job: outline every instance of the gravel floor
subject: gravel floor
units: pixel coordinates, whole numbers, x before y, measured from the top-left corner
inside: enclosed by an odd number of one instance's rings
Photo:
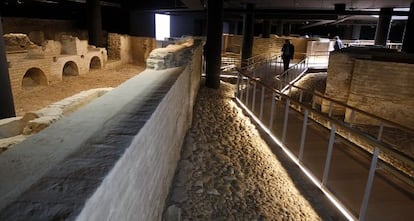
[[[186,137],[177,169],[164,215],[164,220],[327,220],[321,217],[296,187],[284,168],[261,137],[255,127],[231,99],[233,95],[233,89],[230,84],[222,83],[220,90],[201,88],[194,109],[193,124]],[[340,220],[336,218],[332,220]]]

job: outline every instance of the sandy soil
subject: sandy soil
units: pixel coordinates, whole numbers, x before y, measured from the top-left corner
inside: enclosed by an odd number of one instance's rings
[[[25,112],[38,110],[50,104],[88,89],[108,87],[116,87],[123,82],[143,71],[146,67],[131,64],[127,64],[111,69],[103,69],[90,72],[87,74],[76,76],[65,76],[62,81],[46,86],[36,86],[25,88],[21,94],[15,96],[14,100],[16,113],[17,116],[22,116]]]

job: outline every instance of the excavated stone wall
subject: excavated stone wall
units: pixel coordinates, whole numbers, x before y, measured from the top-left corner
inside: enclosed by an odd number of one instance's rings
[[[97,48],[93,46],[89,46],[86,40],[80,40],[76,37],[63,35],[61,41],[45,40],[40,46],[35,44],[24,34],[6,34],[4,36],[7,52],[6,50],[10,79],[12,87],[12,91],[15,96],[19,94],[24,86],[48,85],[53,82],[60,81],[64,75],[81,75],[89,72],[91,67],[91,63],[94,59],[94,64],[93,68],[103,68],[107,60],[107,53],[105,48]]]
[[[308,40],[303,38],[290,38],[292,37],[284,38],[280,38],[273,35],[269,38],[254,37],[253,48],[253,53],[252,51],[253,56],[268,53],[274,53],[276,54],[281,53],[281,49],[285,39],[289,39],[295,47],[295,59],[300,59],[304,57],[304,55],[307,51],[307,44]],[[222,47],[224,52],[241,53],[242,43],[242,36],[238,35],[229,35],[225,34],[223,37],[223,45]]]
[[[158,71],[148,69],[140,74],[82,108],[0,155],[0,176],[7,179],[0,183],[0,220],[154,220],[161,220],[162,212],[179,158],[180,149],[186,132],[191,124],[193,107],[200,81],[202,48],[200,43],[191,48],[193,59],[184,66]]]
[[[118,34],[114,33],[108,33],[108,58],[112,60],[119,60],[123,63],[130,63],[145,64],[147,58],[148,58],[149,54],[152,50],[156,48],[156,42],[155,38],[142,37],[138,37]]]
[[[414,83],[414,74],[412,71],[414,68],[414,59],[396,52],[385,52],[374,49],[349,49],[331,53],[329,63],[325,96],[329,97],[336,100],[386,119],[414,129],[414,121],[411,116],[413,116],[414,112],[410,107],[414,106],[414,90],[412,86]],[[378,125],[379,122],[356,113],[353,123],[359,124]],[[345,121],[348,122],[351,120],[351,110],[333,104],[334,114],[341,115],[346,114]],[[322,100],[322,112],[328,112],[330,103],[326,100]]]
[[[52,40],[59,41],[62,35],[68,35],[77,36],[81,39],[84,40],[88,39],[88,35],[87,30],[79,30],[77,26],[75,21],[67,20],[42,19],[32,18],[5,17],[2,17],[3,33],[20,33],[28,35],[31,41],[39,45],[45,40]]]
[[[365,60],[356,59],[354,66],[354,70],[352,74],[352,79],[349,90],[349,95],[347,104],[373,114],[408,127],[414,129],[414,110],[410,107],[414,107],[414,64]],[[360,114],[356,114],[354,122],[375,125],[379,122]],[[347,108],[345,121],[349,122],[351,117],[351,111]]]

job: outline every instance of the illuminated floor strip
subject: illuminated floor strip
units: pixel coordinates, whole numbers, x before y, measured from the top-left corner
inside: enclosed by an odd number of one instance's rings
[[[338,201],[334,195],[328,190],[322,186],[320,181],[305,167],[304,167],[294,155],[278,138],[273,135],[269,128],[266,127],[242,102],[236,97],[236,100],[241,107],[247,112],[262,129],[264,131],[268,134],[277,145],[281,147],[281,148],[286,154],[304,173],[327,197],[331,202],[347,219],[351,221],[354,221],[359,220],[354,216],[353,216],[351,212],[347,209],[345,207],[342,203]]]

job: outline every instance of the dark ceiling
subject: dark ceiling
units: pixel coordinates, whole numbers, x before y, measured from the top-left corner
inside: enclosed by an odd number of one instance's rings
[[[260,23],[260,19],[283,20],[300,23],[306,21],[307,25],[328,24],[334,25],[352,23],[375,24],[378,19],[372,15],[379,15],[379,8],[387,7],[400,8],[408,8],[413,0],[283,0],[224,0],[224,20],[241,20],[246,2],[255,4],[255,17]],[[78,20],[81,24],[87,22],[88,11],[87,2],[98,1],[102,7],[103,18],[108,24],[108,20],[115,27],[121,25],[128,26],[124,24],[127,19],[129,11],[154,11],[180,15],[185,14],[196,14],[205,16],[206,12],[206,0],[99,0],[2,0],[0,3],[0,12],[3,17],[24,17],[58,19],[73,19]],[[408,11],[394,11],[393,15],[407,15]]]

